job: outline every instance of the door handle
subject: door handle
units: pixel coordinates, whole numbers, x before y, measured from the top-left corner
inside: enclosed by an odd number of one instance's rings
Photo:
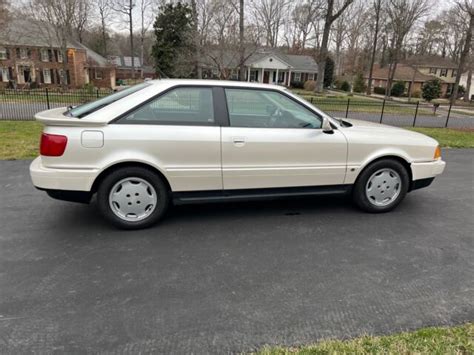
[[[233,137],[232,140],[234,145],[240,147],[245,145],[245,138],[241,137]]]

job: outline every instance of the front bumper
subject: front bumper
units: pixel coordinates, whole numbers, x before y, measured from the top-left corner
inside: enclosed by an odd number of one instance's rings
[[[445,169],[446,163],[440,159],[435,161],[416,163],[411,163],[412,175],[413,181],[427,179],[432,178],[443,173],[444,169]]]
[[[42,190],[55,190],[78,191],[91,191],[92,185],[95,179],[99,173],[99,169],[82,169],[60,168],[49,168],[42,165],[41,157],[37,157],[30,165],[30,175],[34,186]]]

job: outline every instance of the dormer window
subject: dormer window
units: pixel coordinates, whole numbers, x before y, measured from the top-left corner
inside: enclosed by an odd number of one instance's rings
[[[429,73],[431,74],[435,74],[436,76],[437,68],[432,67],[429,69]]]

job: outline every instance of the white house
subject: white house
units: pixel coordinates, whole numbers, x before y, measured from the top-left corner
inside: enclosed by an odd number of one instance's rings
[[[472,101],[474,101],[474,75],[471,75],[471,85],[469,95],[469,99]],[[467,89],[467,86],[468,72],[467,72],[463,74],[462,75],[460,79],[460,85]]]

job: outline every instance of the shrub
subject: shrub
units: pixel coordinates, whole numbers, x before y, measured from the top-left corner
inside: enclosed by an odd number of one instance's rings
[[[344,81],[340,83],[340,85],[339,89],[343,91],[347,91],[346,92],[350,91],[350,84],[346,81]]]
[[[383,87],[374,87],[373,91],[375,94],[384,95],[386,94],[386,89]]]
[[[300,89],[304,89],[304,83],[301,81],[292,81],[291,80],[290,85],[293,88]]]
[[[359,93],[361,93],[365,91],[366,90],[366,86],[365,81],[361,72],[356,75],[356,77],[353,84],[353,91]]]
[[[412,93],[412,98],[420,98],[421,96],[421,91],[417,90]]]
[[[304,84],[304,89],[308,91],[314,91],[316,87],[316,81],[312,80],[307,80]]]
[[[422,88],[422,98],[429,102],[440,97],[441,91],[441,81],[438,79],[434,79],[426,82],[424,84]]]
[[[391,95],[397,97],[398,97],[402,96],[405,90],[405,83],[402,81],[398,81],[394,83],[391,90]]]

